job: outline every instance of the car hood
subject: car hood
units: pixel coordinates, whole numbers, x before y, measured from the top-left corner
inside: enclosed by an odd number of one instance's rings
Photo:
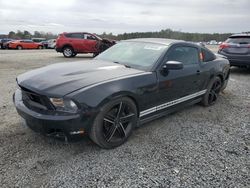
[[[24,88],[40,94],[50,96],[57,97],[61,97],[72,92],[91,85],[101,82],[105,81],[110,80],[124,76],[140,74],[144,72],[144,71],[139,70],[131,68],[126,68],[125,66],[117,64],[110,62],[95,60],[88,60],[90,61],[85,61],[69,63],[59,63],[51,65],[45,67],[30,71],[19,76],[17,78],[18,85],[22,88]]]

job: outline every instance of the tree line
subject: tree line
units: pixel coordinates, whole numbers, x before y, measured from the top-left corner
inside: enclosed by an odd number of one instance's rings
[[[164,30],[152,32],[140,32],[126,33],[115,35],[111,34],[113,33],[106,34],[104,31],[104,33],[100,35],[100,37],[107,38],[109,38],[117,40],[121,40],[137,38],[165,38],[183,40],[187,41],[200,42],[213,40],[220,41],[224,41],[233,33],[212,33],[214,34],[206,33],[190,33],[186,32],[176,31],[170,29],[166,29]]]
[[[171,29],[166,29],[164,30],[152,32],[138,32],[126,33],[115,35],[111,33],[108,33],[104,32],[101,34],[96,34],[99,36],[103,38],[107,38],[117,40],[121,40],[137,38],[163,38],[176,39],[188,41],[198,42],[214,40],[219,41],[224,41],[233,33],[212,33],[214,34],[208,33],[191,33],[179,31],[175,31]],[[32,33],[28,31],[22,31],[18,30],[17,32],[11,31],[9,32],[8,36],[9,38],[18,39],[23,39],[40,38],[53,39],[57,38],[58,35],[54,34],[50,32],[35,31]],[[244,32],[246,33],[250,33],[250,31],[248,32]]]
[[[9,32],[8,37],[8,38],[17,39],[25,39],[38,38],[55,39],[56,39],[58,35],[54,34],[50,32],[36,31],[35,31],[32,33],[28,31],[25,30],[23,31],[18,30],[17,32],[11,31]]]

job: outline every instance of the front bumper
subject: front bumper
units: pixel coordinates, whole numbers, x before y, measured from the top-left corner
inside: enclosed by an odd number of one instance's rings
[[[33,130],[33,131],[41,133],[47,135],[55,135],[67,136],[79,134],[83,134],[85,131],[88,124],[88,120],[84,118],[81,114],[75,114],[59,115],[55,113],[51,114],[45,114],[39,113],[30,109],[25,106],[22,100],[22,94],[20,89],[17,89],[13,96],[13,100],[16,108],[19,115],[25,119],[26,121],[27,126]]]
[[[62,52],[62,48],[61,47],[57,47],[57,45],[55,48],[56,52]]]

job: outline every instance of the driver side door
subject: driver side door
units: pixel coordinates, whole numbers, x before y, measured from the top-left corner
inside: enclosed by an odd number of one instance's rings
[[[161,67],[158,72],[158,105],[162,106],[165,108],[187,101],[193,98],[200,93],[200,86],[202,79],[200,72],[200,68],[199,49],[194,46],[182,45],[179,44],[172,47],[169,50],[166,57],[163,62],[165,63],[169,61],[177,61],[183,63],[183,68],[179,70],[164,70],[164,74]]]
[[[84,35],[84,46],[87,52],[91,53],[98,52],[98,42],[99,42],[97,38],[90,34],[86,33]]]

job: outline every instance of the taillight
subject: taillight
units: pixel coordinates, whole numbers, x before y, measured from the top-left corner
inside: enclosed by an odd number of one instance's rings
[[[219,46],[219,50],[221,50],[229,47],[229,44],[225,43],[223,43]]]
[[[204,55],[201,51],[200,53],[200,59],[203,63],[204,59]]]

